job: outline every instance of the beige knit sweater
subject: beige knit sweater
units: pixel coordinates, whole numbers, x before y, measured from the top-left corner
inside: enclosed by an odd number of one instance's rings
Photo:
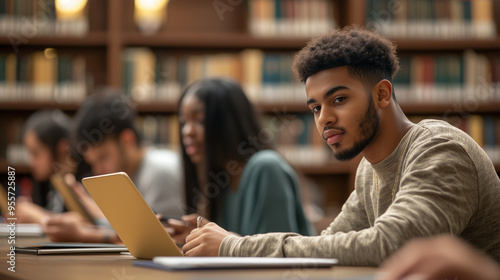
[[[431,120],[424,120],[410,129],[403,138],[396,149],[385,160],[373,165],[363,159],[358,167],[354,191],[347,200],[340,214],[320,236],[306,237],[293,233],[273,233],[242,237],[229,236],[224,239],[219,249],[219,256],[319,257],[330,258],[338,258],[341,265],[377,266],[410,239],[446,233],[458,236],[500,261],[500,181],[490,160],[481,148],[467,134],[443,121]],[[377,199],[376,177],[378,181],[380,193]],[[394,200],[391,195],[395,185]]]

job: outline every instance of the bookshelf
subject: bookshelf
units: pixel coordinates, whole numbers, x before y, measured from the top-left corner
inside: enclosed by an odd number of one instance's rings
[[[262,33],[257,24],[257,31],[253,30],[256,20],[262,20],[265,16],[278,17],[277,6],[273,7],[274,15],[265,14],[254,15],[255,4],[268,9],[272,3],[279,3],[283,9],[279,13],[279,19],[286,23],[288,19],[291,5],[297,10],[310,10],[311,15],[322,15],[317,8],[326,6],[321,20],[333,20],[335,26],[357,25],[366,26],[375,15],[391,11],[390,0],[299,0],[286,2],[278,0],[258,0],[232,1],[235,5],[223,13],[223,21],[210,0],[171,0],[168,5],[166,20],[154,35],[142,34],[134,21],[134,0],[88,0],[86,11],[88,26],[86,33],[75,35],[53,35],[16,34],[17,45],[12,45],[12,36],[0,35],[0,57],[13,53],[16,46],[18,58],[50,48],[54,49],[58,56],[82,56],[85,62],[85,87],[87,91],[104,86],[123,87],[126,75],[123,65],[124,58],[129,50],[138,48],[149,50],[155,57],[152,65],[146,66],[154,69],[166,57],[173,57],[187,63],[200,57],[208,61],[227,55],[236,65],[243,64],[245,51],[256,50],[261,52],[260,64],[264,65],[268,56],[272,58],[280,57],[280,63],[290,63],[292,55],[305,45],[310,36],[305,36],[303,31],[292,32],[278,23],[272,29],[274,33]],[[442,39],[393,35],[389,37],[397,44],[399,54],[407,57],[453,55],[461,59],[467,49],[491,59],[497,57],[500,46],[500,2],[492,0],[493,25],[496,29],[496,36],[485,38],[462,38],[458,37]],[[347,163],[334,162],[328,157],[319,164],[292,163],[307,180],[318,187],[324,195],[324,207],[339,207],[345,200],[353,187],[356,168],[359,158]],[[500,119],[500,86],[494,88],[497,99],[482,101],[414,102],[401,103],[402,110],[413,118],[448,116],[466,118],[471,115]],[[277,111],[290,116],[294,120],[302,120],[309,111],[303,100],[303,88],[296,84],[289,72],[278,78],[287,80],[283,88],[276,87],[275,81],[259,81],[263,93],[276,90],[285,93],[291,88],[296,94],[293,98],[287,98],[286,94],[268,100],[259,95],[253,100],[261,112],[270,117]],[[58,108],[72,115],[79,107],[81,100],[47,98],[34,100],[28,97],[18,98],[0,90],[0,126],[14,118],[18,123],[40,108]],[[162,99],[156,99],[153,94],[149,100],[138,102],[136,108],[141,117],[151,119],[173,116],[176,109],[175,95]],[[418,17],[408,12],[395,13],[388,21],[404,22],[409,16]],[[427,12],[431,11],[429,0],[412,0],[414,4],[427,5]],[[322,144],[310,138],[300,145],[316,145],[319,150]],[[4,157],[0,162],[0,175],[4,173],[8,164]],[[27,175],[29,171],[25,164],[16,165],[20,173]],[[300,135],[316,133],[308,123]],[[310,30],[325,23],[307,23]],[[500,173],[500,162],[495,162],[495,168]],[[309,5],[320,5],[315,8],[300,9]],[[457,3],[463,0],[447,0],[442,2]],[[55,87],[60,81],[51,81],[50,85]],[[178,83],[177,88],[183,88],[185,81]],[[245,84],[245,76],[240,73],[240,78]],[[396,2],[404,4],[410,0]],[[5,0],[12,4],[15,0]],[[286,32],[278,32],[282,27]],[[330,155],[326,147],[324,153]],[[311,122],[306,117],[304,122]]]

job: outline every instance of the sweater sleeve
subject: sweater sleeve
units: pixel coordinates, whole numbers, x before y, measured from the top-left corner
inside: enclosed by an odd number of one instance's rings
[[[453,141],[437,140],[413,149],[406,158],[400,184],[400,190],[396,195],[395,200],[385,213],[375,220],[374,226],[357,231],[341,232],[314,237],[306,237],[282,233],[244,237],[234,237],[223,239],[220,250],[221,255],[236,256],[310,257],[338,258],[341,265],[378,266],[388,257],[406,242],[415,237],[422,237],[446,233],[457,235],[466,227],[478,204],[477,173],[471,160],[462,147]]]
[[[273,232],[299,232],[297,221],[296,209],[297,193],[297,184],[296,180],[284,167],[281,161],[273,157],[262,157],[259,161],[252,164],[251,177],[246,186],[246,198],[242,209],[241,226],[241,234],[249,234]]]
[[[351,193],[351,194],[347,200],[342,207],[342,210],[332,223],[324,230],[322,231],[321,235],[330,235],[339,232],[359,231],[370,226],[366,212],[365,207],[358,197],[358,191],[356,190]]]

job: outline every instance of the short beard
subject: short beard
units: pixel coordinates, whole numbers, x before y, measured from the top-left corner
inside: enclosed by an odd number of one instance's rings
[[[340,161],[347,161],[352,159],[361,153],[370,143],[374,138],[378,131],[380,121],[376,111],[372,97],[370,95],[370,101],[369,106],[363,118],[360,123],[360,128],[362,137],[363,137],[360,141],[356,142],[352,148],[338,153],[334,153],[335,158]],[[332,146],[338,145],[337,143]]]

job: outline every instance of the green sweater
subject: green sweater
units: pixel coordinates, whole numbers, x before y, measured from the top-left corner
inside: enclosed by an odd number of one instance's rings
[[[275,233],[241,237],[229,236],[224,239],[219,249],[219,256],[317,257],[338,258],[341,265],[352,265],[373,266],[378,265],[412,238],[430,236],[447,233],[460,237],[472,245],[488,254],[500,263],[500,181],[491,161],[483,150],[465,133],[442,121],[426,120],[416,125],[405,135],[396,149],[383,161],[373,165],[363,158],[357,170],[355,189],[344,205],[340,214],[318,237],[304,237],[294,233]],[[377,195],[377,180],[381,192]]]
[[[279,154],[271,150],[263,150],[252,156],[243,169],[238,188],[235,192],[226,188],[223,210],[218,215],[221,226],[227,230],[243,235],[272,232],[295,232],[304,235],[313,235],[313,230],[304,214],[300,197],[300,192],[296,173],[283,159]]]

